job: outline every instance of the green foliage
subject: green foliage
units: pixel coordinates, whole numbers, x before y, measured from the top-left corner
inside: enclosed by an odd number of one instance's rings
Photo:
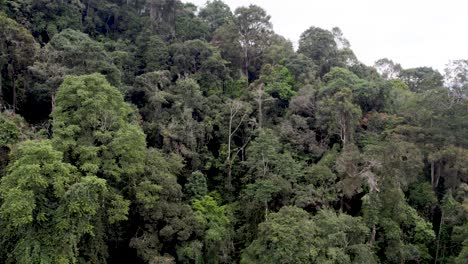
[[[21,132],[17,125],[6,113],[1,113],[0,118],[0,146],[10,146],[18,142],[20,138],[20,134]]]
[[[33,69],[39,78],[43,80],[49,86],[49,89],[56,90],[58,86],[66,75],[78,75],[95,73],[96,72],[104,74],[110,83],[115,86],[121,85],[121,72],[113,62],[111,54],[106,51],[103,44],[92,39],[87,35],[81,32],[70,29],[66,29],[53,37],[41,51],[39,61],[34,65]]]
[[[245,250],[242,255],[241,263],[310,263],[317,254],[317,250],[313,247],[317,231],[317,227],[307,212],[301,209],[293,207],[284,207],[277,213],[271,214],[266,222],[259,225],[259,233],[258,238],[251,243]]]
[[[331,135],[338,135],[344,145],[345,143],[352,142],[355,131],[362,114],[361,109],[352,102],[353,98],[353,95],[351,90],[347,88],[343,88],[332,96],[325,98],[318,103],[319,111],[317,114],[317,118],[322,127]]]
[[[180,76],[187,76],[193,73],[193,78],[205,89],[202,91],[209,95],[222,93],[224,82],[229,79],[228,70],[226,66],[227,62],[223,59],[215,48],[206,42],[199,40],[190,40],[183,43],[177,43],[170,46],[169,48],[171,59],[170,67],[172,74]]]
[[[409,197],[409,203],[415,208],[422,212],[425,212],[428,216],[431,211],[433,207],[437,204],[437,198],[434,192],[430,183],[426,182],[418,183],[411,186],[409,192],[410,190]]]
[[[287,68],[283,66],[271,66],[267,64],[262,70],[262,74],[261,78],[264,83],[265,81],[265,91],[270,94],[274,97],[277,97],[284,100],[288,100],[295,95],[295,91],[293,89],[294,84],[294,80],[291,74]]]
[[[3,201],[0,210],[0,217],[4,220],[1,235],[4,241],[9,240],[5,247],[12,247],[11,261],[22,263],[44,262],[53,263],[75,263],[79,254],[78,243],[85,234],[94,235],[94,224],[91,220],[98,212],[102,208],[101,199],[107,192],[106,181],[93,176],[79,177],[76,168],[62,161],[62,153],[53,149],[49,141],[36,142],[26,141],[12,154],[13,159],[6,176],[2,178],[0,185],[0,193]]]
[[[226,215],[226,206],[219,206],[215,200],[210,196],[205,196],[201,199],[193,201],[193,208],[197,219],[204,228],[205,229],[203,238],[204,248],[203,250],[204,254],[205,263],[228,263],[230,258],[230,253],[232,250],[231,240],[232,234],[230,219]]]
[[[317,164],[307,168],[305,168],[304,183],[296,187],[294,201],[295,205],[301,208],[313,207],[318,208],[320,207],[325,208],[330,208],[334,200],[335,202],[337,195],[337,187],[336,183],[337,177],[332,171],[331,169],[321,164]]]
[[[199,16],[209,25],[211,33],[215,31],[220,27],[229,22],[233,21],[233,15],[228,5],[223,2],[224,1],[219,0],[207,1],[205,8],[204,6],[200,11]]]
[[[185,184],[186,192],[192,199],[200,200],[207,194],[208,190],[206,177],[199,171],[194,171],[188,179],[188,181],[186,185]]]
[[[258,5],[242,6],[232,12],[227,4],[219,0],[208,1],[202,8],[179,0],[0,0],[0,263],[412,263],[465,263],[467,259],[468,166],[467,109],[468,61],[464,59],[450,61],[443,75],[429,67],[406,68],[388,59],[381,59],[372,67],[360,62],[353,53],[350,43],[339,28],[327,30],[311,26],[301,35],[296,52],[291,42],[273,31],[270,15]]]
[[[55,147],[64,153],[64,159],[76,166],[80,174],[86,177],[94,174],[101,179],[106,179],[109,192],[104,198],[106,202],[105,213],[99,214],[97,221],[101,222],[104,226],[100,231],[100,235],[92,238],[93,243],[87,243],[91,248],[90,259],[96,259],[98,255],[105,255],[107,241],[103,241],[104,235],[112,229],[111,224],[128,219],[130,201],[123,190],[123,186],[134,183],[137,176],[144,172],[146,147],[145,136],[141,130],[134,122],[133,110],[128,104],[124,102],[122,94],[108,83],[104,76],[99,74],[66,77],[57,94],[56,106],[52,114],[53,120],[53,143]]]
[[[140,47],[139,48],[143,51],[142,56],[142,60],[144,64],[143,66],[146,72],[150,72],[155,71],[162,70],[166,69],[166,65],[169,58],[169,50],[166,44],[162,39],[157,36],[150,36],[149,38],[144,37],[144,38],[139,40]]]
[[[249,155],[244,164],[248,167],[252,174],[251,178],[260,179],[270,178],[275,176],[282,177],[294,183],[301,174],[302,164],[299,162],[295,161],[290,152],[282,150],[282,146],[279,142],[278,137],[274,134],[272,130],[267,129],[259,130],[259,134],[255,141],[251,143],[247,149]]]
[[[316,260],[317,263],[378,263],[376,257],[367,243],[367,238],[369,234],[369,230],[364,224],[361,218],[357,217],[353,217],[343,213],[338,213],[328,210],[322,210],[312,219],[316,222],[318,229],[317,237],[322,239],[316,242],[319,250],[319,253]]]
[[[28,30],[14,20],[9,18],[2,12],[0,12],[0,33],[1,37],[0,42],[0,103],[4,108],[5,101],[11,104],[11,108],[14,113],[17,109],[18,95],[19,88],[23,88],[25,87],[17,87],[21,80],[22,86],[25,86],[25,80],[23,75],[27,73],[27,69],[33,62],[37,52],[38,47],[33,37]],[[6,91],[11,96],[7,99],[5,95]],[[8,81],[5,86],[5,80]]]
[[[195,15],[197,8],[196,6],[190,3],[182,4],[182,7],[180,8],[175,20],[175,36],[181,41],[197,39],[205,39],[209,34],[210,26],[204,21],[199,17]],[[165,9],[163,12],[167,12]]]
[[[258,6],[254,5],[250,5],[249,7],[240,7],[235,10],[234,13],[236,29],[241,48],[242,64],[241,68],[246,77],[250,80],[250,76],[251,74],[255,75],[261,67],[258,59],[263,55],[262,52],[268,45],[268,41],[272,33],[272,25],[270,21],[271,17],[267,14],[265,10]]]
[[[144,172],[137,181],[137,185],[135,189],[136,203],[140,224],[138,233],[132,235],[130,246],[136,249],[139,257],[147,262],[156,261],[165,258],[173,258],[177,257],[182,258],[187,254],[187,243],[195,243],[190,239],[201,231],[201,227],[189,205],[182,203],[182,188],[177,182],[177,174],[179,174],[182,168],[182,160],[178,155],[166,156],[157,149],[149,149],[146,155]],[[179,249],[179,256],[169,255],[174,252],[165,245],[170,243],[174,248]]]
[[[266,211],[268,208],[268,204],[276,194],[278,194],[281,190],[281,186],[277,186],[277,179],[273,179],[271,180],[256,180],[255,183],[247,185],[245,188],[245,194],[246,198],[252,201],[260,204],[265,205]]]
[[[144,135],[139,128],[133,124],[132,109],[128,104],[123,101],[123,97],[119,91],[110,85],[102,75],[97,74],[77,77],[71,75],[65,79],[57,94],[56,107],[52,115],[54,119],[54,144],[65,153],[65,159],[75,161],[78,168],[83,174],[95,174],[119,182],[123,176],[127,177],[142,171],[143,165],[145,144]]]
[[[400,74],[401,80],[409,87],[410,91],[417,92],[424,92],[422,91],[438,88],[443,85],[443,76],[437,71],[427,67],[418,67],[420,68],[407,69],[403,70]]]
[[[363,198],[364,202],[364,217],[369,224],[374,228],[378,227],[381,231],[381,236],[377,241],[377,245],[384,254],[382,258],[390,262],[397,262],[413,260],[429,261],[432,257],[428,253],[428,248],[435,239],[435,235],[431,224],[418,215],[417,211],[406,203],[403,193],[400,189],[388,187],[379,193],[373,193]]]
[[[311,217],[306,211],[295,207],[284,207],[277,213],[271,214],[268,219],[264,223],[260,224],[258,237],[244,252],[242,256],[241,263],[376,263],[376,260],[369,247],[365,244],[367,235],[369,231],[363,224],[359,218],[355,218],[344,214],[339,214],[329,211],[320,211],[315,217]]]
[[[312,27],[307,30],[301,34],[298,52],[308,57],[313,60],[315,64],[319,66],[319,75],[322,76],[331,69],[332,66],[337,66],[336,62],[334,61],[336,58],[338,50],[337,45],[331,32],[316,27]]]

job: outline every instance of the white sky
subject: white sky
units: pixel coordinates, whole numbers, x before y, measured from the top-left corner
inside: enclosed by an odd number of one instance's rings
[[[234,11],[237,7],[255,4],[265,9],[272,17],[272,21],[275,32],[297,43],[300,34],[311,26],[315,26],[330,30],[337,25],[350,42],[352,48],[359,60],[368,65],[373,65],[376,60],[386,57],[400,64],[405,68],[424,66],[432,67],[442,71],[449,60],[458,59],[468,59],[468,0],[462,0],[353,0],[223,0]],[[183,2],[191,2],[200,7],[205,4],[207,0],[183,0]]]

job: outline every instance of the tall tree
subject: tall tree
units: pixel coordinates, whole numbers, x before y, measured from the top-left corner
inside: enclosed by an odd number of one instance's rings
[[[107,253],[106,246],[111,240],[102,240],[113,229],[112,224],[116,222],[128,219],[129,201],[131,191],[130,187],[134,186],[137,176],[142,173],[144,169],[146,148],[145,135],[137,124],[133,109],[123,100],[123,95],[114,87],[109,84],[103,75],[99,74],[78,76],[67,76],[59,89],[56,98],[56,107],[52,113],[53,121],[53,143],[56,148],[64,153],[64,160],[71,163],[77,167],[79,173],[84,176],[93,175],[106,180],[109,191],[106,197],[108,210],[115,213],[108,217],[102,211],[96,221],[100,221],[103,226],[97,236],[91,237],[89,242],[85,244],[88,248],[88,257],[92,262],[105,257]]]
[[[44,100],[51,106],[51,110],[55,109],[57,91],[63,80],[66,75],[78,75],[89,74],[97,72],[105,75],[108,81],[113,85],[121,88],[121,70],[114,64],[112,55],[106,51],[103,44],[92,39],[87,35],[78,31],[66,29],[53,37],[49,43],[40,50],[38,59],[31,68],[36,81],[34,88],[30,92],[31,100],[35,101],[42,97],[46,97]]]
[[[337,60],[338,48],[333,35],[330,31],[315,27],[312,27],[302,33],[299,41],[299,45],[298,52],[305,55],[313,60],[315,64],[319,66],[319,76],[323,76],[325,74],[334,66],[338,66]]]
[[[34,61],[38,47],[34,39],[27,29],[22,26],[15,21],[7,17],[4,13],[0,13],[0,97],[0,107],[5,109],[5,91],[8,91],[6,88],[9,87],[9,91],[11,97],[11,110],[15,113],[18,109],[18,86],[21,80],[24,87],[26,81],[21,76],[25,74],[28,66],[32,64]],[[8,80],[8,87],[5,83],[5,80]]]
[[[382,77],[383,78],[387,80],[394,79],[398,78],[400,75],[402,70],[403,70],[400,64],[396,63],[391,60],[387,58],[383,58],[378,60],[374,63],[374,66],[378,72]]]
[[[139,256],[144,261],[157,263],[164,260],[170,260],[172,263],[178,257],[180,258],[187,255],[184,248],[189,246],[192,239],[201,233],[202,226],[195,216],[193,211],[190,206],[182,202],[183,195],[181,186],[177,182],[177,177],[181,172],[183,166],[181,157],[176,155],[165,155],[160,150],[154,149],[149,149],[144,159],[145,165],[144,173],[137,178],[136,182],[134,203],[136,207],[135,218],[135,222],[138,226],[133,226],[134,233],[129,245],[136,249]]]
[[[427,67],[418,67],[420,68],[406,69],[402,70],[400,74],[401,80],[406,83],[411,91],[420,93],[429,90],[438,88],[443,86],[443,76],[437,71],[431,68]]]
[[[329,136],[338,135],[341,141],[344,145],[350,142],[352,142],[355,131],[362,114],[361,109],[356,105],[352,103],[353,95],[350,89],[344,88],[333,95],[325,98],[319,102],[319,110],[317,118],[323,128],[327,129]]]
[[[214,0],[212,1],[207,1],[206,5],[199,11],[199,16],[209,25],[211,33],[215,31],[220,27],[227,23],[232,22],[234,18],[230,8],[227,4],[220,0]]]
[[[455,96],[457,98],[466,100],[468,96],[468,59],[461,59],[459,60],[455,60],[446,65],[445,72],[445,82],[447,86],[448,86]]]
[[[239,35],[240,47],[241,45],[243,56],[243,70],[246,77],[251,79],[250,73],[254,74],[259,70],[258,61],[264,53],[269,43],[269,39],[272,33],[272,25],[270,21],[270,17],[265,10],[255,5],[251,5],[248,7],[241,7],[236,9],[234,13],[236,19],[236,23]]]

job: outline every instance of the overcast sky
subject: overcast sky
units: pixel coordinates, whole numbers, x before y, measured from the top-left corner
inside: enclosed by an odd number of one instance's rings
[[[447,62],[454,59],[468,59],[468,0],[393,0],[389,1],[369,0],[230,0],[223,0],[231,7],[232,11],[239,6],[258,5],[265,9],[272,17],[272,21],[275,32],[297,43],[301,33],[311,26],[315,26],[328,29],[338,26],[343,31],[344,35],[351,43],[351,47],[359,59],[367,65],[373,65],[376,60],[386,57],[401,64],[405,68],[427,66],[442,70]],[[191,2],[203,7],[207,0],[184,0],[184,2]]]

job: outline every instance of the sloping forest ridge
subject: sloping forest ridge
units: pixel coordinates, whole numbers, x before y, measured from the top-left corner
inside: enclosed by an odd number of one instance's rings
[[[0,263],[153,263],[232,263],[289,264],[314,263],[468,263],[468,59],[451,60],[443,73],[428,67],[405,69],[389,59],[381,59],[373,66],[366,66],[358,60],[340,29],[325,30],[313,26],[301,34],[296,51],[291,42],[273,32],[269,15],[259,6],[240,7],[233,11],[222,1],[214,0],[201,7],[175,0],[0,0]]]

